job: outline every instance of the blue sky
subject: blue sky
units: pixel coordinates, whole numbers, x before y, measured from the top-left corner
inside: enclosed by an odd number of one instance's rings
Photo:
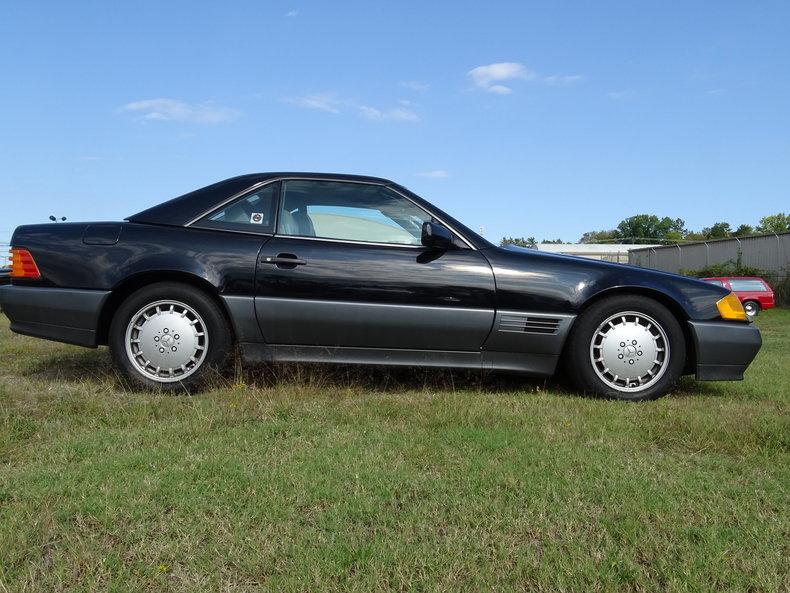
[[[76,220],[115,220],[200,186],[240,173],[273,170],[311,170],[371,174],[395,179],[496,241],[505,234],[577,240],[584,231],[612,227],[625,216],[646,212],[684,218],[690,228],[700,228],[718,220],[755,223],[761,216],[790,208],[790,2],[610,2],[164,2],[75,2],[3,2],[0,18],[0,241],[7,240],[16,224],[45,221],[50,213]]]

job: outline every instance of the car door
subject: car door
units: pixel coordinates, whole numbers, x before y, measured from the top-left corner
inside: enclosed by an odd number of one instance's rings
[[[494,319],[495,286],[492,269],[481,253],[456,236],[457,248],[439,252],[421,246],[420,237],[423,222],[433,220],[431,215],[406,197],[380,184],[308,179],[290,179],[282,182],[277,233],[262,249],[257,264],[255,310],[263,334],[268,344],[461,351],[478,351],[488,335]]]

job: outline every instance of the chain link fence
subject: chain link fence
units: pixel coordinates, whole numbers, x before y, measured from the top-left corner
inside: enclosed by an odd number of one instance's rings
[[[9,251],[10,247],[8,243],[4,243],[0,242],[0,285],[7,284],[10,280],[10,255]]]
[[[10,268],[10,247],[9,243],[0,242],[0,270]]]
[[[773,234],[635,249],[629,251],[629,264],[675,273],[697,276],[703,275],[712,276],[755,275],[763,277],[774,289],[778,303],[786,306],[790,305],[790,233]]]

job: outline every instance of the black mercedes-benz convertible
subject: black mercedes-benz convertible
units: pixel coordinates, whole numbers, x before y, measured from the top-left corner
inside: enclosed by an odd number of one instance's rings
[[[631,400],[655,399],[671,390],[682,374],[695,374],[698,380],[739,380],[761,346],[761,337],[735,296],[721,287],[685,277],[630,266],[496,246],[402,186],[385,179],[334,174],[264,173],[235,177],[192,192],[116,222],[45,224],[18,227],[12,237],[12,284],[0,287],[0,305],[17,333],[91,347],[108,344],[115,363],[130,380],[142,386],[169,389],[195,388],[212,370],[222,370],[237,348],[248,361],[296,361],[491,369],[544,377],[559,370],[586,393]]]

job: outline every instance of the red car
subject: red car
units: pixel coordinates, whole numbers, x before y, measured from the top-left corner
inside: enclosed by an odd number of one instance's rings
[[[739,298],[746,312],[750,316],[754,316],[758,314],[760,310],[769,309],[775,306],[773,290],[767,282],[761,278],[757,277],[712,277],[710,278],[703,278],[704,281],[721,286],[730,290]]]

